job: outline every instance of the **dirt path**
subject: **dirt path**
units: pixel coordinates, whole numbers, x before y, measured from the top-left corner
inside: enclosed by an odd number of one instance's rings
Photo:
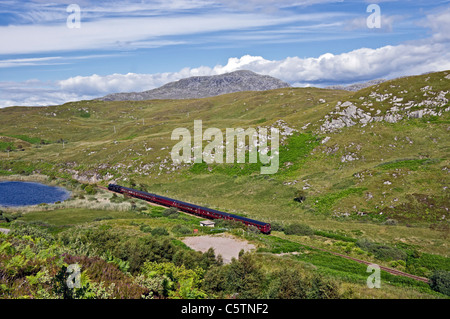
[[[256,248],[254,245],[229,235],[219,234],[221,235],[211,235],[188,237],[184,238],[183,241],[186,245],[193,249],[198,251],[205,252],[211,247],[214,249],[216,256],[220,254],[222,257],[225,264],[231,262],[232,257],[238,258],[239,253],[243,248],[245,252]]]

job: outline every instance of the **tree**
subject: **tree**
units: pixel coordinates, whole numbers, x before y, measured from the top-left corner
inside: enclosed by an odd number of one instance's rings
[[[268,293],[269,298],[282,299],[305,299],[308,294],[308,283],[303,279],[303,275],[301,273],[298,269],[293,269],[283,268],[283,269],[272,274],[273,279],[270,285]]]
[[[221,267],[218,266],[214,267],[214,266],[207,270],[202,283],[202,289],[211,294],[217,295],[218,297],[222,297],[226,290],[227,286],[227,266]]]
[[[211,266],[213,265],[217,265],[217,262],[214,250],[211,246],[206,252],[202,254],[202,257],[200,261],[200,264],[203,269],[207,269]]]
[[[226,282],[226,289],[228,293],[237,293],[241,299],[253,299],[261,296],[261,291],[264,275],[262,271],[255,261],[254,255],[248,252],[240,253],[239,259],[233,258],[231,264],[227,267]]]

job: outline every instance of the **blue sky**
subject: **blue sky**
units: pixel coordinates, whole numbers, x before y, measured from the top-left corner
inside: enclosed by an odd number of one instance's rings
[[[358,1],[332,0],[252,0],[246,1],[230,0],[106,1],[74,0],[49,2],[38,0],[20,1],[6,0],[0,3],[0,107],[15,105],[47,105],[97,97],[116,92],[148,90],[181,78],[196,75],[211,75],[244,69],[275,76],[296,86],[324,86],[334,84],[346,84],[378,78],[387,78],[450,69],[450,1],[409,1],[379,0]],[[381,11],[380,28],[368,28],[367,20],[372,13],[366,11],[370,4],[377,4]],[[80,28],[70,28],[73,11],[67,9],[70,4],[76,4],[80,9]]]

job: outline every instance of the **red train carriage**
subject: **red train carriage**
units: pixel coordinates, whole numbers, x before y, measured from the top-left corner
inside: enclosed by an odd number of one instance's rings
[[[221,219],[238,221],[243,223],[248,226],[253,226],[259,229],[263,234],[270,234],[271,230],[271,226],[270,224],[240,216],[219,211],[185,202],[180,201],[166,197],[129,188],[114,184],[109,184],[108,189],[112,191],[148,201],[168,207],[174,207],[182,211],[211,219]]]

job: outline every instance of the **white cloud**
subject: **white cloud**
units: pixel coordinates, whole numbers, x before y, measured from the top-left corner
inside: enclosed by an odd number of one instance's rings
[[[44,57],[40,58],[30,58],[12,59],[8,59],[0,60],[0,68],[5,68],[21,66],[40,65],[51,65],[60,64],[62,63],[54,62],[50,62],[52,61],[59,60],[62,58],[60,57]]]
[[[393,78],[401,76],[420,74],[431,71],[450,70],[450,53],[449,46],[441,43],[424,43],[422,44],[404,44],[396,46],[387,46],[376,49],[363,48],[346,53],[335,55],[328,53],[315,58],[308,58],[290,57],[280,60],[269,60],[259,56],[246,55],[239,58],[229,58],[225,65],[217,65],[213,67],[203,66],[196,68],[184,68],[177,72],[149,74],[139,74],[133,73],[102,76],[97,75],[72,77],[58,82],[41,82],[36,80],[18,83],[12,82],[0,83],[0,107],[15,105],[36,106],[60,104],[70,101],[94,98],[117,92],[138,92],[152,89],[173,81],[192,76],[201,76],[221,74],[246,69],[261,74],[271,75],[291,83],[295,86],[321,86],[333,84],[346,84],[378,78]]]
[[[386,15],[381,15],[381,26],[379,29],[373,28],[375,29],[371,29],[371,31],[375,31],[392,32],[394,28],[394,24],[398,23],[399,21],[403,20],[403,17],[399,15],[390,16]],[[348,30],[368,30],[367,21],[367,17],[360,17],[353,19],[345,23],[347,31]]]
[[[428,14],[425,21],[421,22],[422,25],[431,29],[433,33],[433,39],[439,42],[446,41],[450,41],[450,7],[445,10],[438,13]]]
[[[165,37],[193,35],[214,32],[236,30],[243,30],[251,28],[270,26],[298,21],[304,19],[306,15],[296,15],[279,17],[269,15],[246,13],[229,13],[225,14],[184,15],[180,16],[158,17],[109,18],[96,21],[81,21],[81,27],[77,29],[71,29],[67,27],[65,22],[51,25],[16,25],[0,26],[0,37],[2,41],[0,48],[0,54],[28,54],[32,53],[110,49],[122,49],[121,44],[126,44],[128,49],[140,47],[150,44],[150,48],[156,45],[165,45]],[[174,42],[169,40],[169,44]]]
[[[69,56],[53,56],[33,58],[26,58],[6,59],[0,60],[0,68],[9,68],[25,66],[59,65],[64,64],[71,64],[74,60],[93,59],[99,58],[112,57],[117,56],[117,54],[89,54],[91,55]]]
[[[70,92],[61,91],[59,87],[55,83],[36,80],[30,80],[22,82],[0,82],[0,108],[11,106],[42,106],[62,104],[70,101],[74,101],[82,99],[91,99],[91,96]]]
[[[270,60],[260,56],[245,55],[240,57],[229,58],[226,64],[182,69],[177,72],[150,74],[138,74],[134,73],[122,74],[78,76],[55,82],[0,82],[0,107],[12,105],[36,105],[59,104],[69,101],[99,97],[110,93],[140,91],[148,90],[179,79],[192,76],[220,74],[245,69],[279,78],[297,86],[323,86],[333,84],[346,84],[378,78],[389,78],[450,69],[450,8],[438,13],[430,14],[422,24],[430,28],[432,33],[429,39],[412,41],[397,45],[388,45],[376,49],[363,48],[340,54],[325,53],[318,57],[289,57],[279,60]],[[166,29],[166,34],[189,32],[200,32],[204,26],[210,31],[216,28],[221,29],[273,23],[279,23],[279,21],[261,21],[261,16],[248,14],[249,21],[219,19],[219,16],[209,16],[191,26],[188,16]],[[82,39],[72,44],[78,48],[91,45],[96,41],[101,45],[112,44],[112,40],[144,41],[149,32],[144,27],[135,25],[137,20],[133,19],[134,36],[129,40],[130,30],[120,30],[125,24],[109,30],[107,25],[95,24],[102,29],[94,35],[85,34],[89,39]],[[0,65],[60,62],[57,56],[47,58],[13,59],[0,61]],[[56,49],[60,45],[65,46],[70,44],[70,40],[63,38],[64,31],[55,39],[50,39],[42,45]],[[11,33],[20,39],[20,32],[31,32],[31,29],[25,28]],[[2,46],[0,50],[20,50],[19,45],[12,48]],[[163,25],[150,32],[158,33],[167,26]],[[0,27],[0,37],[4,36],[5,27]],[[27,45],[33,47],[33,41]],[[43,39],[36,39],[37,43]],[[184,26],[188,30],[182,30]],[[234,25],[230,25],[230,20]]]

